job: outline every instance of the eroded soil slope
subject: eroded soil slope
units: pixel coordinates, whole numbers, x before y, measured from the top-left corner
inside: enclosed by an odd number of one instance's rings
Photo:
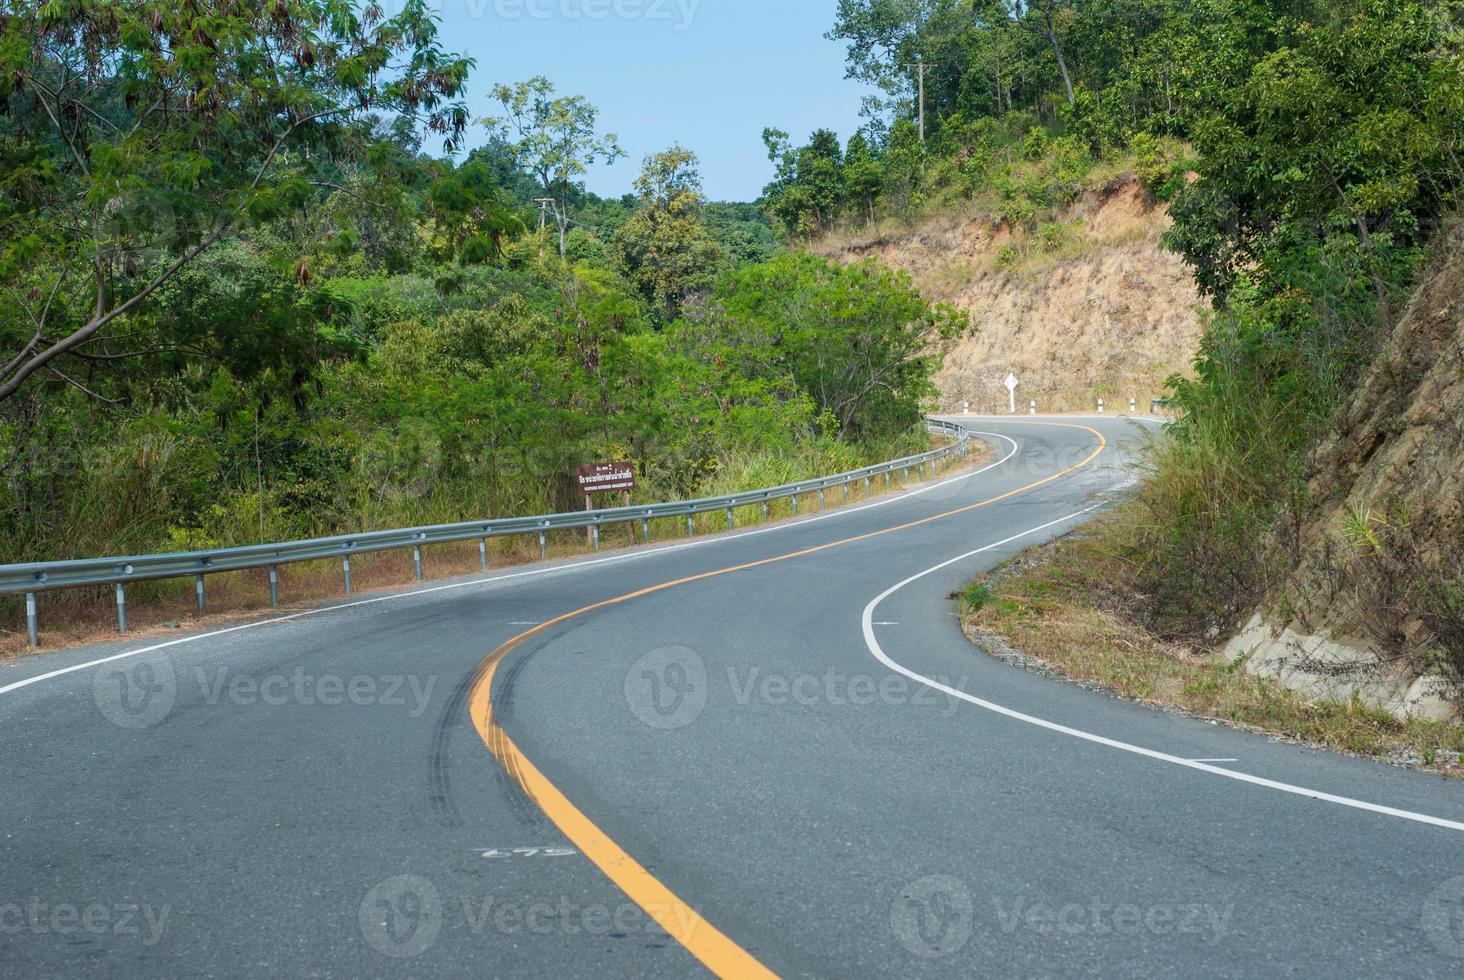
[[[1169,375],[1189,369],[1202,330],[1198,314],[1204,305],[1183,262],[1159,243],[1170,222],[1162,206],[1152,201],[1137,180],[1128,177],[1087,195],[1062,216],[1060,236],[1027,235],[984,217],[942,217],[910,232],[852,240],[825,240],[813,249],[848,261],[872,255],[911,274],[925,295],[969,310],[978,332],[952,350],[938,378],[943,410],[957,410],[969,399],[973,411],[1007,411],[1008,400],[1003,381],[1011,371],[1023,382],[1017,394],[1023,405],[1036,399],[1039,411],[1089,410],[1103,396],[1110,410],[1126,410],[1131,397],[1145,409]]]

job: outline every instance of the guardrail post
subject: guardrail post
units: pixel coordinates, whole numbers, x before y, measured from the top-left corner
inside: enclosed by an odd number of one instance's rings
[[[849,481],[847,478],[842,485],[844,502],[849,503],[850,498]]]
[[[486,538],[480,538],[479,542],[480,562],[481,570],[485,571],[489,571],[489,563]]]
[[[25,596],[27,628],[30,648],[39,648],[37,604],[35,592],[28,592]]]
[[[826,499],[824,487],[819,487],[819,509],[822,510],[826,508]]]
[[[642,518],[643,541],[649,543],[651,539],[650,528],[650,521],[649,516]]]
[[[352,594],[351,566],[349,556],[343,556],[342,559],[344,586],[344,590],[347,595]]]
[[[871,496],[872,488],[871,490],[872,485],[870,476],[866,475],[864,479],[865,495],[866,499]]]
[[[541,560],[544,560],[547,556],[547,545],[545,533],[541,530],[538,534],[538,540]]]
[[[733,530],[735,527],[733,507],[729,506],[726,511],[727,515],[727,520],[728,530]]]
[[[593,549],[596,553],[600,551],[600,537],[598,524],[596,524],[591,526],[591,536],[593,545]]]
[[[268,569],[268,575],[270,590],[270,599],[272,607],[277,607],[279,603],[278,592],[278,571],[276,566],[271,565]]]
[[[423,580],[422,561],[422,554],[420,545],[414,545],[413,549],[414,571],[415,579],[419,581]]]
[[[117,609],[119,633],[126,634],[127,628],[125,586],[120,582],[115,583],[115,593]]]
[[[204,577],[201,573],[195,576],[195,587],[197,610],[201,616],[205,611],[205,592]]]
[[[795,492],[790,498],[791,506],[791,512],[794,517],[798,514],[798,496]]]
[[[694,531],[693,526],[693,515],[689,513],[686,516],[686,534],[689,536],[693,535]]]

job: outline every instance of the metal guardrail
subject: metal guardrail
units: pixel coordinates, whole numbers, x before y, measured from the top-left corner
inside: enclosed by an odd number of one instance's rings
[[[353,556],[412,547],[417,580],[422,580],[422,548],[426,545],[478,539],[482,569],[488,570],[487,538],[537,534],[541,558],[546,557],[548,532],[589,528],[596,552],[600,546],[600,528],[608,525],[641,523],[644,540],[649,541],[651,520],[685,516],[688,535],[693,533],[692,518],[698,514],[726,511],[728,529],[735,527],[735,508],[760,505],[766,520],[770,501],[790,498],[794,515],[801,495],[818,492],[822,508],[828,488],[843,488],[847,501],[849,484],[863,479],[868,494],[872,479],[902,471],[918,470],[923,480],[927,464],[938,471],[943,462],[969,454],[970,436],[963,426],[930,418],[929,429],[951,435],[954,442],[936,450],[827,477],[765,489],[687,501],[538,516],[497,519],[201,551],[4,565],[0,565],[0,594],[25,594],[30,644],[38,647],[37,595],[41,592],[72,587],[114,585],[117,604],[119,632],[126,633],[126,585],[130,583],[193,576],[199,612],[205,611],[205,575],[267,567],[269,574],[271,605],[278,605],[278,566],[333,557],[341,560],[345,594],[352,592],[350,560]]]

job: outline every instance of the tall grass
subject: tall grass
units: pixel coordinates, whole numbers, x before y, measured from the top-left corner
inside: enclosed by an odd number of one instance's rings
[[[1214,636],[1251,612],[1287,567],[1297,545],[1298,525],[1306,509],[1305,457],[1319,427],[1313,399],[1302,384],[1284,383],[1258,368],[1237,334],[1222,327],[1211,327],[1205,364],[1200,379],[1175,381],[1182,416],[1145,449],[1146,477],[1132,505],[1123,508],[1100,543],[1132,573],[1132,587],[1149,599],[1144,608],[1150,629],[1167,638]]]

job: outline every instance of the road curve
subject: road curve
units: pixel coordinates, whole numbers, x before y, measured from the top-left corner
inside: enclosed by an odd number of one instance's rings
[[[1279,743],[1052,682],[977,655],[960,634],[949,595],[977,571],[1087,518],[1132,478],[1125,459],[1140,427],[1117,419],[970,419],[996,450],[996,465],[859,507],[703,541],[492,574],[173,641],[116,643],[12,661],[0,668],[0,973],[9,976],[602,976],[772,972],[786,976],[1185,973],[1205,975],[1457,976],[1464,968],[1464,794],[1443,779]]]

